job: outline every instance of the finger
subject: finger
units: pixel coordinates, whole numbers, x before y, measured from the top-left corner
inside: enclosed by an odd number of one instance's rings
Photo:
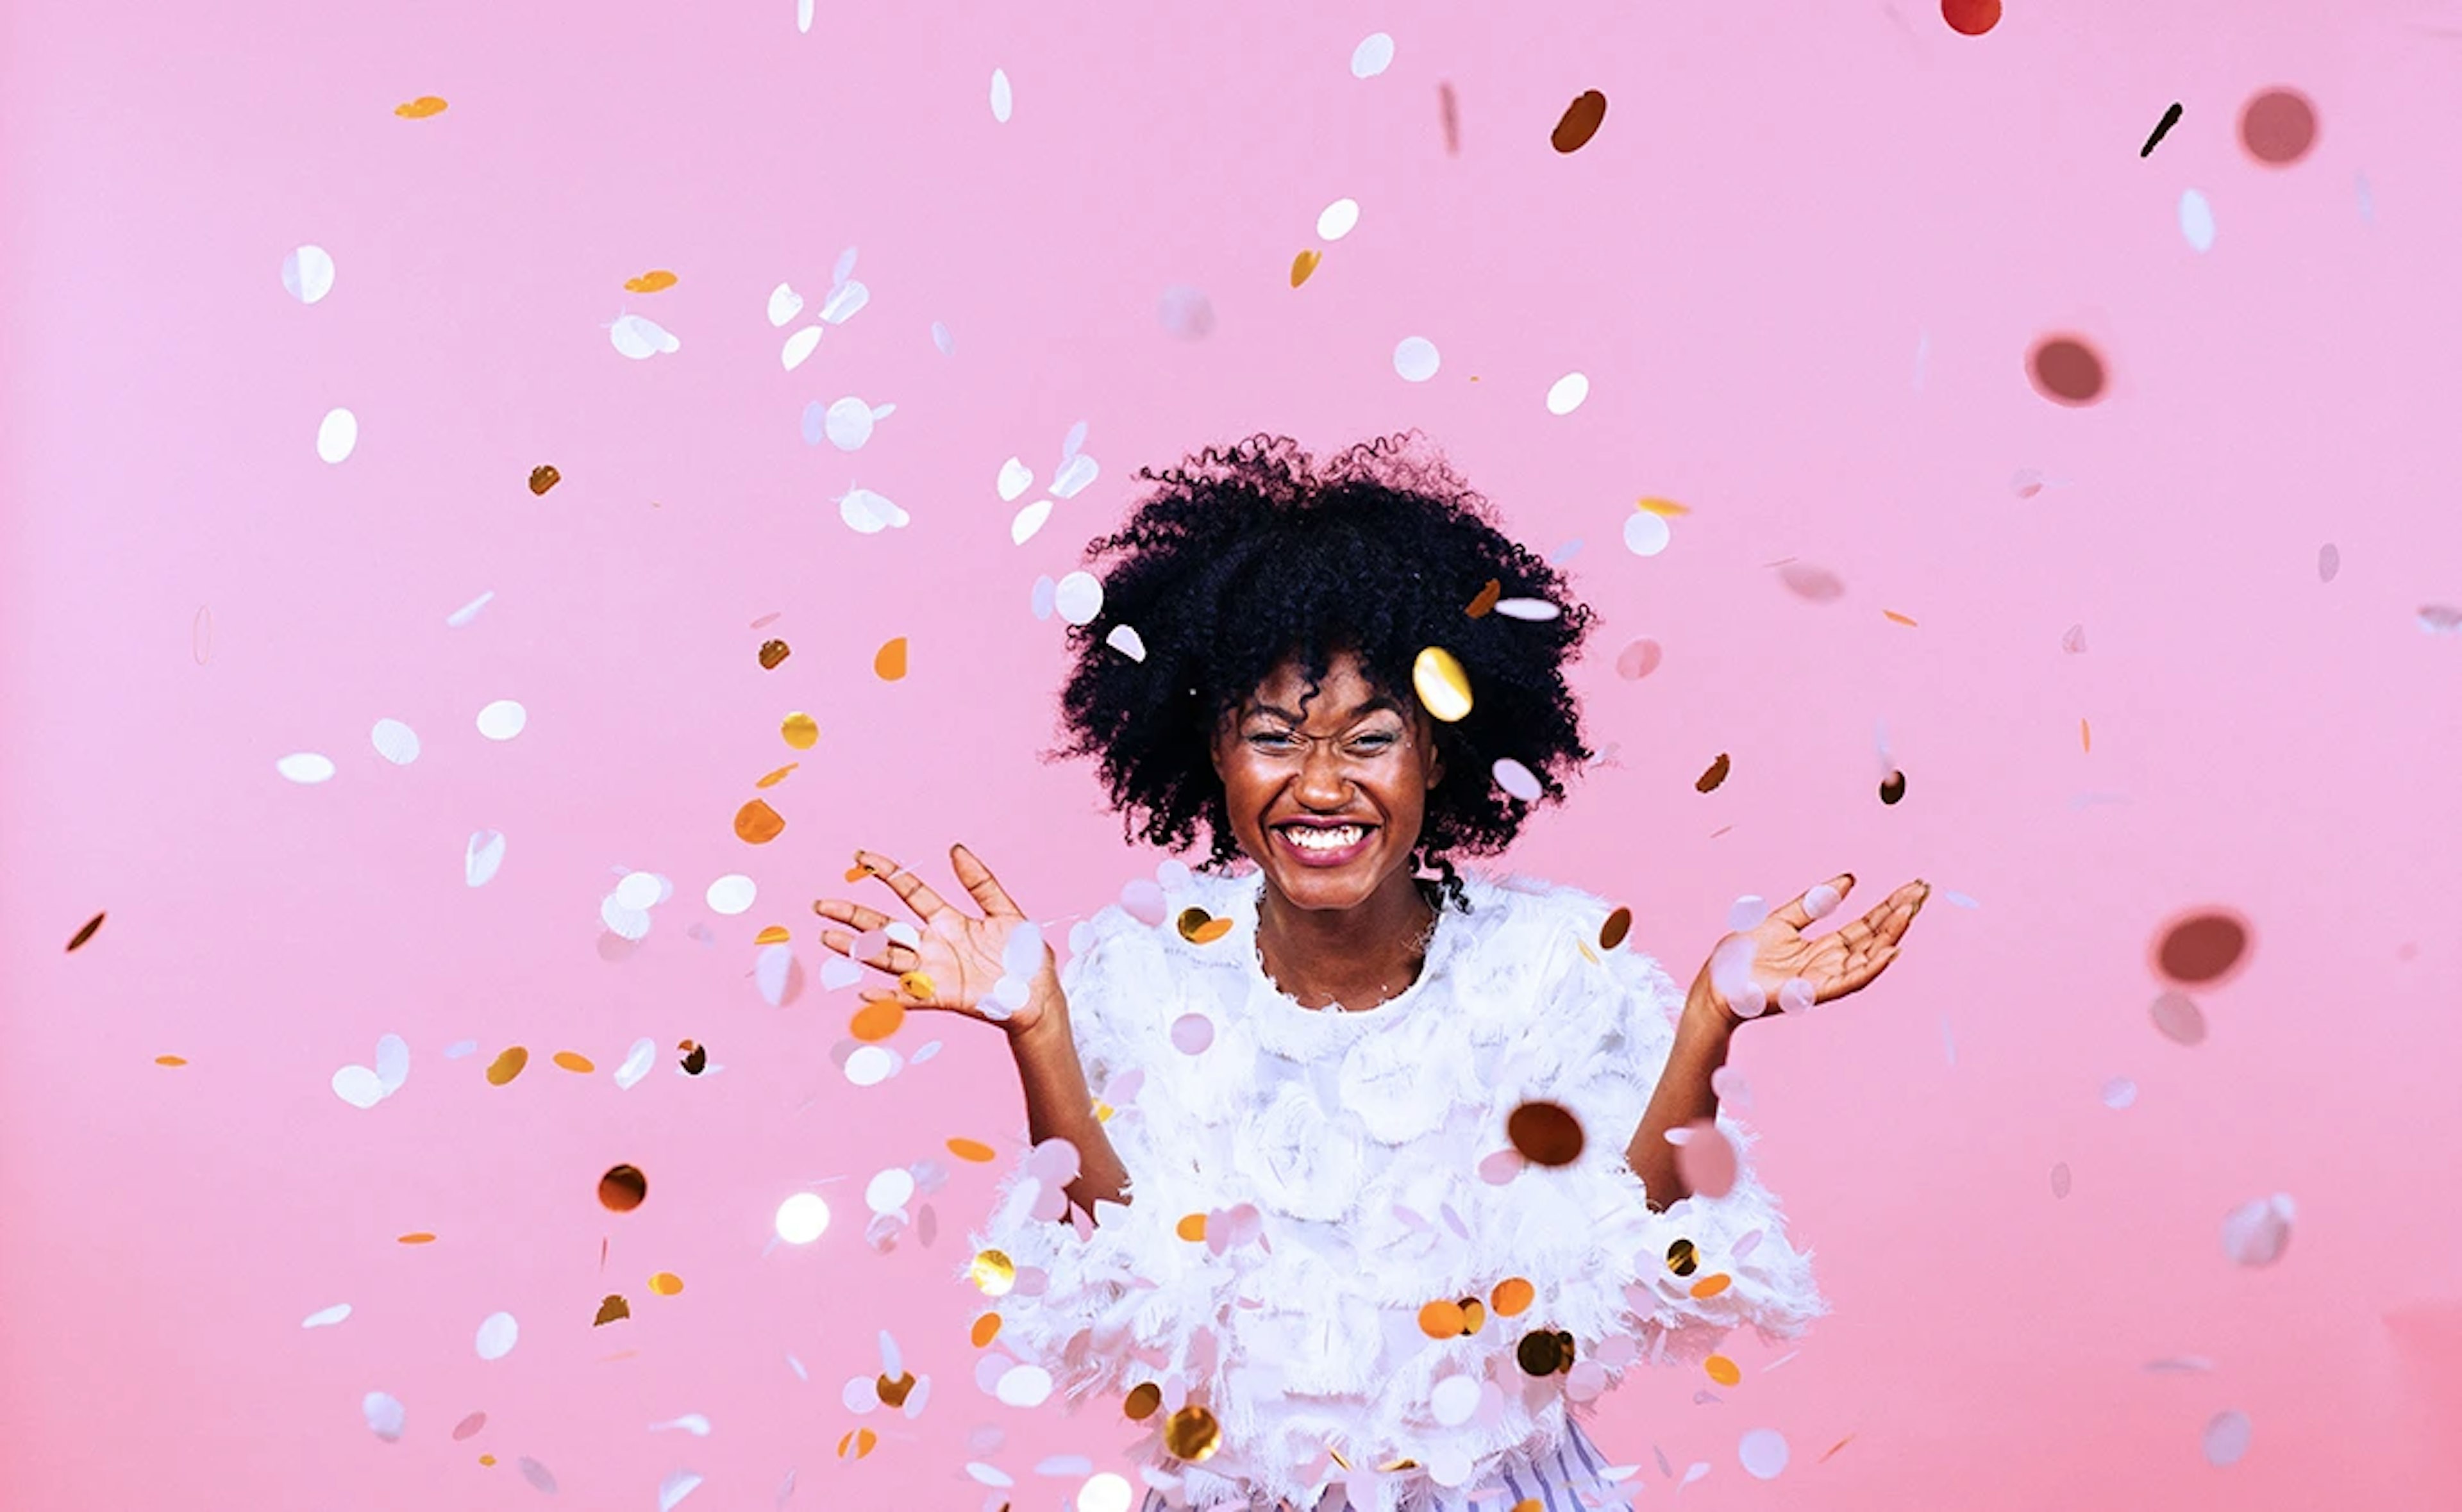
[[[868,869],[894,891],[920,919],[927,922],[948,905],[917,876],[905,871],[889,858],[874,853],[859,850],[853,853],[857,864]]]
[[[875,952],[860,960],[858,963],[896,976],[915,967],[920,960],[914,951],[892,940]],[[853,938],[841,931],[824,931],[820,939],[824,945],[841,955],[853,958]]]
[[[1896,947],[1886,947],[1858,958],[1838,975],[1828,980],[1816,994],[1815,1004],[1826,1003],[1860,990],[1870,983],[1899,955]]]
[[[961,883],[989,918],[1024,918],[1023,913],[1005,892],[989,869],[961,843],[951,849],[953,869]]]
[[[1909,884],[1862,917],[1838,930],[1833,937],[1851,951],[1893,942],[1919,905],[1922,896],[1912,891],[1920,884]]]
[[[817,899],[812,905],[815,913],[821,917],[851,924],[857,933],[868,933],[884,929],[890,921],[889,916],[864,905],[841,899]]]
[[[1784,905],[1770,917],[1781,920],[1801,933],[1820,918],[1825,917],[1853,887],[1855,879],[1850,872],[1817,885]]]

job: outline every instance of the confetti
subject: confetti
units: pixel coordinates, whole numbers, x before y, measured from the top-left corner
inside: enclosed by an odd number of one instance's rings
[[[1572,1112],[1558,1104],[1535,1099],[1517,1106],[1508,1116],[1506,1132],[1512,1146],[1526,1159],[1541,1166],[1559,1167],[1572,1164],[1580,1156],[1586,1144],[1586,1134]]]
[[[2154,148],[2182,117],[2183,105],[2175,100],[2168,108],[2141,150],[2141,159],[2149,157]]]
[[[2297,1211],[2288,1194],[2277,1193],[2268,1198],[2254,1199],[2233,1210],[2223,1220],[2221,1235],[2225,1254],[2234,1264],[2254,1268],[2273,1264],[2286,1251],[2291,1233],[2291,1224]]]
[[[447,628],[460,628],[470,623],[494,596],[493,590],[484,592],[475,598],[450,614],[446,619]]]
[[[525,1479],[537,1490],[544,1494],[554,1495],[558,1487],[555,1479],[546,1466],[534,1458],[525,1456],[519,1458],[518,1464]]]
[[[2201,1435],[2201,1447],[2208,1462],[2217,1467],[2226,1467],[2236,1462],[2245,1456],[2251,1442],[2252,1423],[2246,1415],[2236,1411],[2225,1411],[2218,1414],[2206,1424]]]
[[[1363,79],[1382,75],[1391,64],[1394,55],[1394,40],[1390,34],[1380,32],[1369,34],[1356,45],[1350,60],[1350,68],[1354,77]]]
[[[1730,757],[1726,752],[1717,756],[1695,783],[1696,790],[1706,794],[1720,787],[1730,774],[1731,768]]]
[[[210,607],[200,605],[192,623],[192,655],[198,665],[206,665],[211,661],[213,622]]]
[[[653,270],[626,281],[623,286],[626,292],[645,294],[658,292],[673,287],[679,282],[678,274],[666,270]]]
[[[1586,375],[1578,371],[1564,375],[1551,385],[1545,397],[1545,404],[1550,414],[1558,416],[1567,415],[1581,406],[1587,397],[1589,384]]]
[[[1659,666],[1664,654],[1659,643],[1652,638],[1643,637],[1630,642],[1620,651],[1615,665],[1617,676],[1628,680],[1638,680],[1648,676]]]
[[[2150,1016],[2157,1031],[2176,1044],[2192,1047],[2203,1042],[2207,1034],[2206,1021],[2196,1003],[2185,994],[2174,990],[2167,990],[2155,998],[2150,1006]]]
[[[1301,250],[1294,258],[1290,268],[1289,276],[1290,287],[1296,290],[1306,283],[1322,262],[1322,253],[1313,248]]]
[[[107,914],[98,912],[73,935],[65,947],[67,952],[74,952],[89,942],[103,924]]]
[[[1964,35],[1977,36],[1990,32],[2001,17],[2001,0],[1943,0],[1941,9],[1944,19],[1953,30]]]
[[[1330,203],[1321,211],[1316,224],[1318,239],[1329,242],[1341,240],[1356,227],[1360,218],[1360,206],[1354,199],[1343,198]]]
[[[1643,510],[1625,518],[1622,528],[1622,537],[1627,549],[1635,554],[1646,557],[1654,556],[1663,552],[1672,540],[1672,530],[1665,518],[1655,512]]]
[[[824,1199],[817,1194],[798,1193],[785,1199],[777,1211],[774,1221],[775,1232],[784,1242],[800,1245],[813,1242],[827,1231],[830,1220],[830,1211]]]
[[[426,119],[442,114],[448,108],[448,103],[443,97],[423,96],[396,106],[394,112],[400,118],[412,119]]]
[[[976,1163],[988,1163],[996,1157],[994,1150],[990,1146],[972,1139],[954,1137],[946,1141],[946,1148],[959,1158]]]
[[[680,349],[680,339],[647,317],[627,313],[620,315],[608,326],[611,343],[620,355],[634,360],[645,360],[661,354],[671,354]]]
[[[1587,143],[1601,128],[1609,102],[1603,93],[1591,89],[1576,97],[1562,114],[1551,134],[1551,144],[1559,154],[1572,154]]]
[[[1732,1360],[1720,1355],[1714,1355],[1708,1357],[1704,1363],[1705,1372],[1714,1380],[1723,1387],[1734,1387],[1739,1383],[1741,1374],[1739,1367]]]
[[[507,846],[506,838],[502,833],[489,830],[473,832],[465,846],[465,884],[472,888],[484,886],[496,875],[504,860]]]
[[[2278,86],[2257,94],[2244,105],[2238,123],[2239,141],[2254,159],[2270,166],[2288,166],[2304,158],[2313,146],[2319,131],[2315,105],[2299,91]]]
[[[480,1325],[475,1337],[475,1350],[483,1360],[497,1360],[509,1353],[518,1341],[518,1325],[512,1314],[500,1311],[490,1315]]]
[[[557,1067],[572,1072],[586,1074],[595,1071],[594,1064],[586,1057],[574,1051],[556,1051],[551,1060]]]
[[[335,1326],[346,1320],[352,1313],[352,1307],[348,1304],[338,1304],[311,1314],[302,1321],[301,1328],[305,1329]]]
[[[1739,1443],[1739,1458],[1743,1468],[1757,1479],[1772,1480],[1783,1471],[1789,1459],[1788,1446],[1782,1435],[1772,1429],[1754,1429],[1743,1435]]]
[[[329,464],[336,464],[347,459],[355,449],[358,434],[358,425],[355,415],[350,409],[337,407],[328,412],[319,424],[315,443],[316,454]]]
[[[473,1412],[455,1425],[451,1436],[456,1441],[465,1441],[483,1430],[486,1421],[486,1415],[483,1412]]]
[[[1732,1285],[1732,1277],[1723,1273],[1717,1273],[1703,1278],[1690,1288],[1690,1295],[1696,1300],[1705,1300],[1722,1293]]]
[[[486,1071],[486,1080],[492,1085],[500,1087],[508,1085],[518,1076],[527,1066],[529,1053],[525,1048],[516,1046],[504,1050],[490,1065]]]
[[[653,1274],[648,1280],[648,1287],[654,1294],[661,1296],[679,1296],[683,1289],[682,1278],[671,1272],[661,1271]]]
[[[1199,907],[1189,907],[1177,916],[1176,926],[1180,937],[1192,943],[1202,945],[1222,938],[1230,931],[1233,922],[1228,917],[1215,918]]]
[[[2090,405],[2103,398],[2107,380],[2104,359],[2081,336],[2063,333],[2043,338],[2031,349],[2026,358],[2030,381],[2042,397],[2068,407]]]
[[[497,742],[510,741],[520,735],[527,726],[527,709],[519,702],[511,700],[497,700],[484,706],[476,716],[475,726],[485,739]]]
[[[184,1067],[189,1064],[185,1057],[173,1054],[165,1054],[155,1057],[154,1063],[160,1066],[170,1068]]]
[[[678,1470],[668,1475],[661,1482],[659,1495],[659,1512],[669,1512],[703,1481],[703,1476],[688,1470]]]
[[[2050,1176],[2051,1187],[2056,1199],[2064,1199],[2072,1189],[2072,1179],[2070,1168],[2065,1162],[2059,1162],[2053,1167]]]
[[[760,845],[775,839],[785,829],[785,819],[764,800],[755,799],[747,802],[740,808],[734,819],[734,831],[739,838],[749,844]]]
[[[1458,156],[1458,125],[1457,101],[1454,90],[1449,81],[1439,81],[1438,88],[1440,119],[1444,134],[1447,153],[1451,156]]]
[[[646,1197],[646,1177],[638,1168],[629,1164],[617,1164],[608,1169],[600,1177],[597,1187],[597,1196],[601,1205],[614,1212],[630,1212],[641,1205]]]
[[[1543,796],[1544,788],[1538,777],[1523,764],[1510,757],[1499,758],[1492,766],[1492,776],[1498,787],[1514,798],[1525,803],[1535,803]]]
[[[532,469],[529,476],[528,485],[534,495],[543,496],[561,480],[560,472],[553,465],[542,464]]]
[[[906,677],[908,669],[908,639],[904,636],[886,640],[878,649],[874,659],[874,670],[876,677],[887,681],[895,681]]]
[[[785,639],[772,638],[764,641],[757,650],[757,660],[764,670],[773,670],[791,656],[791,647]]]
[[[1427,338],[1415,335],[1403,338],[1394,349],[1393,362],[1396,373],[1407,381],[1423,382],[1433,378],[1439,369],[1440,356],[1435,344]]]
[[[2249,929],[2243,920],[2221,911],[2198,911],[2170,923],[2160,935],[2154,954],[2157,972],[2177,983],[2194,986],[2211,984],[2231,974],[2243,961],[2248,947]]]
[[[2341,563],[2339,549],[2334,544],[2328,543],[2321,547],[2318,557],[2318,573],[2321,582],[2331,583],[2338,573]]]
[[[1211,1457],[1219,1445],[1220,1436],[1219,1425],[1213,1415],[1203,1406],[1187,1405],[1173,1413],[1164,1433],[1165,1445],[1171,1457],[1185,1462],[1200,1462]]]
[[[1184,285],[1174,285],[1165,289],[1160,296],[1157,312],[1159,322],[1170,335],[1184,340],[1200,340],[1210,334],[1215,324],[1215,313],[1209,298],[1202,291]]]
[[[1501,1317],[1514,1317],[1525,1311],[1535,1299],[1535,1287],[1526,1280],[1520,1278],[1510,1278],[1498,1284],[1491,1295],[1490,1302],[1496,1314]]]
[[[1879,788],[1879,797],[1885,805],[1895,805],[1904,797],[1906,789],[1906,780],[1902,772],[1893,769],[1883,780]]]
[[[1434,719],[1448,723],[1458,722],[1469,714],[1474,703],[1468,677],[1460,662],[1448,651],[1438,646],[1424,647],[1415,659],[1413,671],[1414,688],[1423,706]]]
[[[419,1245],[436,1242],[437,1237],[434,1233],[425,1231],[414,1231],[398,1237],[397,1242],[403,1244]]]
[[[1091,623],[1101,612],[1104,596],[1101,581],[1090,572],[1072,571],[1057,582],[1054,593],[1054,609],[1067,623],[1082,626]]]
[[[686,1075],[699,1076],[707,1069],[707,1048],[688,1039],[681,1042],[679,1048],[680,1051],[680,1069]]]
[[[628,1320],[631,1316],[629,1304],[621,1294],[607,1294],[602,1300],[594,1318],[594,1327],[602,1327],[614,1322]]]
[[[281,281],[286,291],[302,304],[313,305],[330,293],[335,274],[335,265],[327,250],[315,245],[302,245],[285,257],[281,270]]]
[[[399,1441],[404,1432],[406,1412],[402,1402],[383,1392],[370,1392],[363,1398],[362,1409],[364,1420],[371,1431],[388,1442]]]
[[[989,102],[992,115],[997,122],[1005,123],[1010,119],[1013,106],[1013,93],[1011,84],[1004,70],[995,67],[990,83]]]

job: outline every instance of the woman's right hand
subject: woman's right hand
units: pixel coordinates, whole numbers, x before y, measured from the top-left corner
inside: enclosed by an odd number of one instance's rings
[[[980,918],[950,905],[915,875],[881,854],[859,850],[853,854],[858,869],[884,881],[917,918],[919,943],[912,947],[890,940],[858,960],[855,936],[840,930],[825,930],[820,938],[825,946],[892,979],[888,986],[868,988],[860,994],[866,1004],[892,1001],[910,1010],[944,1009],[996,1024],[1013,1037],[1030,1030],[1059,995],[1054,955],[1047,942],[1042,944],[1027,997],[1004,1016],[993,991],[1007,973],[1004,958],[1014,937],[1030,923],[985,866],[961,844],[951,850],[952,868],[970,896],[985,911]],[[869,936],[890,924],[890,916],[853,901],[824,897],[812,903],[815,913]]]

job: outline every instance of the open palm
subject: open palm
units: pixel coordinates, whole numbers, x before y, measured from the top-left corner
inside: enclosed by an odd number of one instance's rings
[[[1717,946],[1694,985],[1733,1025],[1760,1016],[1773,1006],[1795,1013],[1862,989],[1880,975],[1899,954],[1899,940],[1931,894],[1930,883],[1916,879],[1902,886],[1862,917],[1817,939],[1806,939],[1803,932],[1834,909],[1855,883],[1850,873],[1801,894],[1749,930],[1729,934]]]
[[[892,918],[879,911],[851,900],[825,898],[813,902],[815,914],[852,926],[859,935],[830,929],[820,936],[823,945],[896,980],[891,985],[867,988],[861,995],[865,1003],[895,1002],[908,1009],[952,1011],[1000,1025],[1014,1035],[1032,1027],[1050,994],[1036,990],[1013,1005],[1001,1004],[994,994],[1008,972],[1006,959],[1029,921],[984,865],[961,844],[951,849],[953,870],[970,896],[984,910],[980,918],[947,902],[913,874],[879,853],[857,850],[854,860],[864,873],[884,882],[915,916],[918,940],[911,946],[882,936]],[[1052,951],[1044,943],[1029,975],[1040,987],[1055,983]]]

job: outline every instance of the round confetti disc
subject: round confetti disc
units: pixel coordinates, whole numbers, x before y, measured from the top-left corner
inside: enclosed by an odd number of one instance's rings
[[[1982,35],[1995,28],[2001,17],[2002,0],[1943,0],[1941,8],[1943,18],[1952,30],[1968,36]]]
[[[2207,1026],[2203,1013],[2194,1001],[2179,991],[2170,990],[2159,995],[2151,1004],[2150,1014],[2156,1028],[2164,1037],[2183,1046],[2194,1046],[2203,1042],[2207,1034]]]
[[[1526,1374],[1536,1377],[1545,1377],[1556,1373],[1565,1363],[1566,1353],[1562,1339],[1556,1331],[1537,1330],[1525,1335],[1518,1344],[1516,1353],[1518,1364]]]
[[[639,1169],[629,1164],[617,1164],[604,1173],[598,1182],[598,1197],[602,1205],[612,1211],[628,1212],[637,1208],[646,1198],[646,1177]]]
[[[1678,1239],[1671,1243],[1667,1252],[1667,1263],[1672,1272],[1678,1276],[1691,1276],[1697,1268],[1698,1260],[1696,1245],[1689,1239]]]
[[[2240,963],[2246,952],[2250,931],[2241,919],[2219,910],[2201,910],[2173,921],[2160,935],[2155,953],[2155,968],[2170,981],[2186,985],[2208,985],[2227,976]]]
[[[2278,87],[2259,92],[2243,107],[2238,125],[2241,143],[2255,160],[2272,166],[2289,166],[2308,154],[2318,136],[2318,119],[2313,103],[2297,90]]]
[[[2089,345],[2076,335],[2062,334],[2042,338],[2028,354],[2027,368],[2031,382],[2044,398],[2071,407],[2089,405],[2104,398],[2107,378],[2104,358]]]
[[[1569,1111],[1552,1102],[1531,1101],[1517,1107],[1507,1118],[1507,1136],[1513,1145],[1528,1161],[1543,1166],[1559,1167],[1568,1165],[1578,1158],[1587,1141],[1581,1125]]]
[[[1172,1457],[1186,1462],[1199,1462],[1211,1457],[1220,1443],[1220,1427],[1214,1415],[1203,1406],[1188,1405],[1172,1414],[1165,1432],[1166,1448]]]
[[[1497,1315],[1503,1317],[1517,1316],[1528,1308],[1535,1297],[1535,1286],[1523,1278],[1509,1278],[1498,1284],[1491,1294],[1490,1301]]]
[[[1592,140],[1602,124],[1608,108],[1607,97],[1599,91],[1588,90],[1576,97],[1567,106],[1551,133],[1550,143],[1559,154],[1572,154]]]

